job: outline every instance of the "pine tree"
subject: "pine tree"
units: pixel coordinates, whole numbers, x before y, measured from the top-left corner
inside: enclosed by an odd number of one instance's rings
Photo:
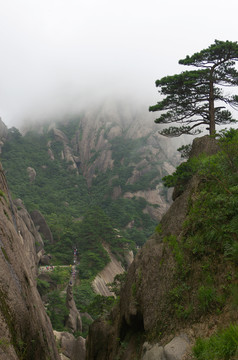
[[[227,110],[226,105],[230,105],[233,109],[238,110],[238,95],[224,94],[222,87],[232,87],[238,85],[238,72],[235,67],[235,64],[238,59],[238,42],[214,40],[216,41],[206,49],[180,60],[179,64],[190,66],[198,68],[190,71],[185,71],[179,74],[164,77],[156,81],[156,86],[160,88],[159,93],[165,97],[155,105],[150,107],[148,111],[162,111],[160,117],[155,120],[155,123],[162,124],[168,124],[177,123],[182,125],[178,127],[174,125],[159,132],[166,136],[179,136],[182,134],[188,134],[195,135],[201,132],[199,126],[206,125],[210,135],[215,135],[215,125],[222,125],[237,122],[232,117],[231,111]]]

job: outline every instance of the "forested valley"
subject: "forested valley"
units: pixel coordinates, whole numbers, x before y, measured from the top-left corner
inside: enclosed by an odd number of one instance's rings
[[[104,308],[108,310],[115,302],[114,297],[105,297],[95,293],[91,285],[94,278],[110,261],[106,248],[109,247],[110,251],[122,265],[126,272],[128,265],[125,254],[131,253],[135,255],[138,250],[153,233],[158,221],[171,202],[171,194],[162,184],[162,177],[169,174],[181,160],[175,149],[169,147],[162,149],[161,143],[167,142],[149,126],[142,125],[142,119],[137,125],[138,120],[118,114],[116,119],[110,118],[110,113],[103,116],[93,113],[96,118],[89,119],[84,113],[80,116],[59,121],[54,124],[46,123],[41,128],[32,126],[24,131],[24,135],[16,128],[9,129],[6,141],[2,149],[1,159],[13,197],[20,198],[29,212],[39,211],[45,218],[53,237],[53,241],[43,237],[45,253],[51,256],[50,264],[56,268],[46,276],[40,276],[38,280],[38,288],[48,307],[48,311],[54,328],[59,331],[66,330],[65,321],[67,310],[64,297],[60,293],[70,277],[70,267],[73,262],[73,249],[77,247],[77,281],[74,287],[74,295],[77,307],[82,312],[89,312],[94,319],[102,313]],[[88,320],[85,317],[84,336],[87,336]]]
[[[15,359],[32,359],[32,353],[54,354],[52,359],[95,360],[236,360],[238,356],[238,214],[238,132],[234,113],[238,108],[238,96],[223,92],[223,87],[238,86],[238,72],[235,67],[238,56],[238,43],[216,40],[208,48],[179,60],[179,64],[199,68],[162,78],[156,81],[160,96],[158,103],[149,107],[149,111],[161,113],[153,125],[139,108],[135,111],[127,104],[109,103],[58,119],[28,123],[20,130],[14,127],[9,129],[0,121],[1,136],[0,199],[2,284],[0,295],[0,306],[4,326],[9,330],[5,338],[0,338],[0,349],[17,352]],[[25,333],[15,325],[14,316],[20,315],[14,309],[19,307],[27,320],[21,323]],[[40,328],[29,320],[29,316],[39,319]]]

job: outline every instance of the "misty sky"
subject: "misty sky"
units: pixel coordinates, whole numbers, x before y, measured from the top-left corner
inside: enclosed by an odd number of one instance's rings
[[[215,39],[238,41],[238,28],[237,24],[238,4],[237,0],[218,1],[212,0],[193,1],[189,0],[122,0],[118,1],[112,0],[0,0],[0,115],[7,126],[17,126],[24,119],[38,119],[57,116],[76,110],[107,97],[124,97],[148,107],[157,101],[157,90],[154,84],[156,79],[186,70],[184,66],[178,64],[178,60],[199,51],[213,43]]]

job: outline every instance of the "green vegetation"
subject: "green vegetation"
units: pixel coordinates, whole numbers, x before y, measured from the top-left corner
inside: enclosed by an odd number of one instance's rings
[[[95,299],[96,295],[92,288],[91,283],[91,281],[86,279],[81,281],[80,282],[80,286],[76,285],[73,290],[74,292],[74,297],[76,305],[77,308],[80,309],[80,312],[87,312],[88,308],[89,307],[91,302]]]
[[[83,325],[82,335],[86,337],[89,325],[91,321],[87,313],[94,319],[108,313],[117,300],[112,297],[104,297],[95,294],[90,286],[96,274],[105,267],[109,260],[105,245],[110,247],[110,251],[126,266],[123,255],[126,249],[136,251],[136,246],[142,246],[154,230],[157,222],[144,212],[149,203],[143,198],[134,197],[132,198],[124,197],[125,193],[154,189],[161,181],[161,175],[158,171],[159,162],[150,160],[152,156],[150,149],[145,152],[148,137],[143,137],[139,139],[128,139],[125,131],[122,135],[112,139],[107,137],[111,127],[104,126],[98,130],[94,140],[95,144],[102,136],[107,139],[113,162],[113,168],[108,168],[106,172],[102,172],[100,168],[93,169],[100,154],[95,148],[91,149],[88,163],[81,164],[81,153],[77,153],[77,171],[70,168],[71,163],[62,159],[63,143],[55,136],[53,131],[47,131],[46,127],[39,133],[32,131],[23,136],[16,128],[9,129],[9,134],[1,155],[1,159],[13,197],[21,198],[28,211],[39,210],[45,218],[52,232],[54,239],[53,244],[44,239],[46,253],[51,253],[53,265],[71,265],[73,260],[73,248],[77,246],[78,252],[77,276],[80,280],[80,285],[77,278],[74,287],[74,296],[77,308],[87,316],[82,317]],[[69,268],[56,267],[53,272],[47,272],[47,276],[38,279],[38,289],[47,307],[47,311],[54,329],[61,331],[67,330],[65,324],[65,320],[68,314],[63,293],[69,278]],[[64,132],[68,139],[69,146],[74,147],[76,138],[83,139],[83,129],[80,118],[57,124],[57,128]],[[117,278],[111,286],[117,295],[124,280],[122,276]],[[88,183],[83,173],[86,167],[93,170],[94,175]],[[34,180],[30,181],[27,171],[28,166],[36,170],[36,176]],[[49,146],[54,156],[54,160],[48,155]],[[119,195],[114,196],[117,188]]]
[[[48,293],[49,291],[50,286],[49,282],[48,282],[45,280],[39,279],[38,277],[37,282],[37,288],[39,292],[40,295],[42,296]]]
[[[191,201],[188,217],[184,225],[184,232],[186,235],[186,245],[194,254],[198,256],[206,252],[206,254],[214,250],[222,252],[226,257],[235,262],[237,261],[237,245],[238,219],[237,215],[238,197],[236,196],[238,192],[237,182],[238,178],[237,172],[238,166],[238,131],[232,129],[228,132],[221,132],[219,142],[221,150],[216,154],[212,156],[207,156],[203,154],[196,158],[191,158],[185,163],[181,164],[173,175],[167,176],[163,179],[166,186],[179,186],[183,191],[189,179],[195,174],[200,178],[200,186],[195,197],[197,201]]]
[[[183,125],[179,127],[173,126],[163,129],[160,133],[166,136],[179,136],[182,134],[190,134],[194,135],[202,132],[198,127],[205,124],[208,128],[210,135],[215,135],[215,125],[229,124],[235,122],[230,111],[220,105],[230,105],[233,109],[238,107],[238,95],[225,95],[222,90],[222,86],[238,86],[238,73],[235,67],[235,63],[238,59],[238,42],[214,40],[216,41],[206,49],[180,60],[179,64],[200,68],[197,70],[185,71],[178,75],[168,76],[156,81],[156,86],[160,88],[160,94],[166,96],[155,105],[149,108],[150,111],[161,111],[162,113],[159,118],[154,121],[159,124],[169,124],[178,123]]]
[[[54,267],[54,270],[51,272],[49,272],[49,275],[52,280],[53,281],[57,284],[57,288],[60,289],[64,288],[65,286],[69,281],[71,274],[71,269],[68,267]]]
[[[0,338],[0,348],[4,350],[5,351],[11,344],[8,339],[4,338]]]
[[[7,255],[6,251],[2,246],[1,248],[2,252],[7,262],[10,262],[9,259],[8,255]]]
[[[158,176],[156,166],[151,165],[151,169],[141,175],[134,184],[127,181],[133,174],[134,166],[142,160],[141,149],[146,143],[147,138],[143,137],[139,139],[127,139],[125,134],[109,140],[115,167],[103,173],[95,171],[96,176],[92,179],[92,183],[89,189],[80,167],[78,176],[75,170],[69,169],[70,164],[62,159],[63,144],[56,138],[52,130],[48,132],[45,126],[42,133],[31,131],[22,136],[16,128],[9,129],[8,139],[3,148],[1,159],[5,170],[9,185],[14,197],[21,198],[29,212],[38,209],[44,216],[53,234],[55,244],[50,244],[45,240],[46,251],[52,254],[54,264],[69,264],[72,260],[72,248],[77,245],[80,255],[80,274],[86,278],[90,278],[108,262],[108,256],[102,246],[102,241],[109,242],[114,253],[122,254],[125,248],[135,249],[136,245],[141,246],[153,232],[156,222],[148,214],[144,214],[144,210],[147,205],[146,199],[140,198],[122,198],[123,192],[152,189],[161,181]],[[82,135],[81,121],[79,117],[58,124],[58,128],[68,137],[69,143],[76,136]],[[30,182],[26,169],[29,167],[35,168],[36,174],[34,181]],[[112,195],[115,186],[120,187],[122,195],[115,200]],[[106,223],[110,224],[111,229],[107,226],[104,234],[100,234],[101,229]],[[54,156],[54,161],[49,157],[48,150],[49,144]],[[99,154],[92,148],[92,156],[89,162],[93,162],[93,157]],[[110,130],[106,128],[100,130],[104,131],[104,138]],[[133,222],[133,227],[127,227],[129,222]],[[89,260],[91,264],[91,269],[86,265]],[[112,229],[118,229],[117,233]]]
[[[209,338],[205,339],[200,339],[202,338],[197,339],[195,346],[193,348],[193,354],[197,360],[228,360],[237,359],[238,353],[238,325],[230,325],[228,328],[220,330]]]
[[[7,202],[7,198],[5,193],[1,190],[0,191],[0,197],[3,197]]]
[[[115,298],[96,295],[91,288],[91,283],[96,274],[105,267],[109,260],[109,256],[105,248],[105,244],[110,247],[110,251],[126,266],[124,256],[125,249],[136,251],[136,246],[141,246],[153,232],[157,222],[143,212],[148,204],[144,198],[123,198],[123,193],[154,189],[161,180],[158,174],[158,163],[151,163],[150,168],[144,169],[144,163],[145,157],[149,159],[151,155],[149,149],[146,155],[142,150],[146,144],[147,136],[139,139],[127,139],[126,132],[113,139],[108,139],[108,143],[111,149],[114,166],[103,173],[97,169],[89,187],[87,181],[82,172],[81,163],[77,162],[78,172],[70,168],[70,163],[62,159],[63,143],[45,126],[40,134],[32,130],[23,136],[16,128],[9,129],[8,138],[3,148],[1,159],[13,197],[21,198],[28,211],[39,210],[45,218],[51,230],[54,240],[53,244],[44,238],[46,252],[52,255],[52,265],[56,266],[53,272],[47,272],[48,277],[42,277],[37,280],[38,289],[47,306],[47,311],[54,328],[59,331],[65,330],[65,322],[68,312],[62,290],[66,287],[69,280],[70,272],[69,267],[58,267],[57,265],[71,265],[73,258],[73,247],[78,249],[77,275],[80,279],[80,284],[76,283],[74,287],[74,296],[77,307],[81,312],[88,313],[95,319],[99,316],[108,312],[115,302]],[[80,117],[56,124],[57,128],[64,132],[70,144],[76,138],[83,139],[83,130]],[[95,144],[102,134],[106,139],[111,127],[104,126],[97,131]],[[88,167],[92,166],[100,154],[92,147]],[[112,285],[113,290],[118,294],[124,277],[118,277]],[[86,336],[90,322],[89,318],[83,317],[83,335]],[[30,181],[27,171],[28,166],[36,170],[36,176],[34,180]],[[136,181],[128,180],[133,177],[133,171],[138,164],[140,175]],[[113,194],[116,187],[120,189],[121,195],[115,199]],[[53,154],[54,160],[48,155],[49,146]],[[134,225],[128,227],[129,222]]]
[[[236,260],[236,254],[238,226],[237,205],[238,207],[238,189],[237,185],[238,175],[237,171],[238,167],[238,131],[231,130],[221,135],[219,143],[222,150],[217,154],[212,156],[200,158],[200,164],[197,173],[202,181],[202,185],[195,201],[192,205],[189,212],[189,216],[184,226],[186,233],[189,246],[193,253],[198,256],[206,251],[207,253],[215,250],[222,253],[235,262]]]
[[[94,320],[101,316],[107,315],[115,304],[117,300],[113,297],[107,297],[96,294],[93,290],[91,284],[91,280],[84,279],[80,281],[80,285],[74,286],[74,297],[76,306],[80,311],[81,314],[87,313],[90,314],[91,318]],[[82,326],[83,324],[82,336],[85,337],[87,336],[89,326],[93,321],[86,316],[82,315]]]
[[[206,286],[202,285],[198,290],[198,297],[199,305],[202,311],[202,312],[206,313],[219,303],[220,300],[218,296],[217,295],[216,290],[214,286]]]
[[[89,312],[93,319],[95,319],[104,313],[109,311],[115,303],[115,301],[114,297],[106,297],[99,295],[96,294],[93,290],[91,286],[91,281],[89,280],[81,280],[80,285],[76,285],[74,288],[74,295],[76,306],[82,313]]]
[[[164,238],[164,242],[167,242],[172,250],[173,253],[177,264],[178,270],[181,273],[184,269],[184,260],[183,251],[180,246],[179,242],[177,240],[176,236],[172,235],[169,236]]]
[[[40,294],[46,304],[47,310],[47,314],[49,315],[52,325],[55,330],[62,331],[67,331],[67,328],[65,326],[66,319],[69,312],[66,306],[66,293],[63,291],[67,286],[69,282],[71,271],[70,267],[54,267],[53,271],[48,271],[46,274],[49,279],[45,279],[37,278],[37,287]]]
[[[47,294],[47,314],[49,315],[53,328],[58,331],[67,331],[65,324],[69,311],[66,306],[66,295],[57,290],[56,290]]]
[[[177,193],[184,191],[190,179],[195,175],[196,181],[195,190],[189,200],[187,218],[183,225],[182,233],[179,237],[169,236],[162,238],[172,250],[176,266],[175,279],[175,285],[168,295],[168,299],[178,319],[191,320],[198,319],[203,314],[213,313],[220,314],[225,304],[229,303],[231,307],[237,308],[238,304],[237,277],[238,253],[238,218],[237,214],[238,202],[238,130],[230,129],[229,131],[223,130],[218,137],[219,151],[214,155],[209,156],[204,154],[190,159],[186,162],[182,163],[173,174],[163,179],[167,186],[175,186]],[[160,224],[155,230],[159,237],[164,231]],[[197,359],[211,359],[208,355]]]
[[[113,282],[109,284],[109,289],[117,296],[119,296],[120,292],[121,289],[124,283],[126,278],[127,272],[123,272],[125,273],[118,274],[115,276]]]

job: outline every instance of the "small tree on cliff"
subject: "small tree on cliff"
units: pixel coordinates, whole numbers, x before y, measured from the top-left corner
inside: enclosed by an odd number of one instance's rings
[[[181,127],[172,126],[161,131],[161,134],[167,136],[179,136],[182,134],[187,134],[196,135],[202,131],[197,127],[205,124],[211,136],[215,134],[215,125],[229,124],[235,122],[230,111],[228,111],[224,105],[229,105],[234,109],[238,110],[238,95],[223,94],[222,86],[230,87],[238,85],[238,72],[235,68],[235,62],[238,61],[238,42],[223,41],[215,40],[215,43],[211,45],[206,49],[180,60],[179,64],[197,67],[197,70],[185,71],[178,75],[168,76],[162,78],[156,81],[156,86],[160,88],[159,93],[165,97],[155,105],[150,107],[148,111],[160,111],[163,113],[155,121],[155,123],[162,124],[180,123]]]

